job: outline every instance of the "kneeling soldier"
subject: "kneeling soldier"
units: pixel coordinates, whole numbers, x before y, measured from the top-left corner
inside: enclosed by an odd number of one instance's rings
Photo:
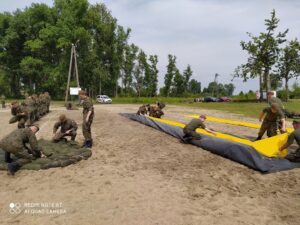
[[[13,175],[17,171],[24,165],[29,163],[33,160],[41,157],[41,150],[38,146],[38,143],[35,135],[39,129],[37,126],[33,125],[27,128],[19,129],[15,130],[5,137],[0,141],[0,147],[5,153],[5,160],[8,164],[7,165],[8,174]],[[18,159],[12,162],[12,160],[9,155],[12,154]],[[25,144],[30,144],[28,145]]]
[[[66,136],[71,136],[71,140],[74,141],[76,137],[77,133],[77,131],[76,133],[78,127],[76,122],[73,120],[69,119],[63,114],[59,116],[59,121],[55,123],[53,130],[53,134],[54,134],[53,140],[54,142],[58,142],[61,140],[65,139]],[[60,126],[60,130],[58,133],[57,131],[59,128]]]
[[[264,134],[266,130],[267,132],[267,136],[270,137],[277,135],[278,123],[278,119],[282,123],[282,127],[280,128],[282,133],[286,132],[286,126],[285,117],[284,113],[280,110],[279,106],[275,103],[274,102],[271,106],[264,109],[263,110],[260,116],[259,121],[262,121],[263,120],[260,130],[256,139],[257,140],[261,140],[261,139]]]
[[[288,136],[288,140],[287,141],[283,146],[279,148],[279,151],[282,151],[287,148],[291,145],[292,145],[294,141],[296,141],[298,145],[298,149],[294,152],[293,153],[289,153],[285,158],[291,161],[296,162],[300,162],[300,121],[293,121],[293,123],[294,131]]]
[[[183,129],[184,134],[183,138],[186,139],[192,138],[201,139],[201,135],[198,133],[196,131],[197,128],[201,128],[208,132],[213,134],[215,135],[217,134],[213,131],[207,128],[206,127],[204,123],[205,119],[206,121],[206,116],[202,115],[198,117],[200,118],[198,119],[192,119]]]

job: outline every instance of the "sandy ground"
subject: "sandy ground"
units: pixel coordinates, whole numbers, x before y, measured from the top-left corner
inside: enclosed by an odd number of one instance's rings
[[[20,171],[13,177],[7,176],[5,171],[0,171],[0,224],[20,224],[24,225],[49,224],[128,225],[202,225],[219,224],[232,225],[239,224],[272,225],[299,224],[300,212],[300,169],[263,175],[244,166],[213,154],[194,146],[181,144],[177,139],[146,126],[119,116],[119,112],[136,112],[137,105],[98,105],[94,107],[96,114],[92,129],[94,139],[93,156],[88,160],[63,168],[57,168],[39,171]],[[232,114],[198,109],[170,106],[165,109],[165,118],[186,122],[185,113],[202,113],[212,116],[256,122],[256,120]],[[62,108],[53,107],[52,112],[40,121],[41,130],[37,137],[51,139],[52,127],[56,118],[62,113],[67,113],[69,117],[76,120],[81,126],[81,110],[66,111]],[[208,122],[209,127],[225,132],[251,138],[256,138],[257,130]],[[0,139],[14,129],[16,125],[7,125],[10,115],[8,110],[1,110],[0,115]],[[20,203],[22,207],[22,212],[9,211],[9,203]],[[49,211],[49,207],[43,203],[60,203]],[[82,142],[81,128],[79,130],[78,141]]]

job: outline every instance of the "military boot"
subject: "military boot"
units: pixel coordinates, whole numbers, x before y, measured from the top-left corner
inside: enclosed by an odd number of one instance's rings
[[[13,163],[8,163],[7,166],[8,175],[14,176],[15,172],[17,172],[20,168],[20,166],[15,162],[11,162]]]

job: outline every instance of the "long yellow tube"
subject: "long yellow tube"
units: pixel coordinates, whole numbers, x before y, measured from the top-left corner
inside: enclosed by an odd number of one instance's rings
[[[281,152],[278,151],[279,147],[286,143],[288,135],[286,133],[282,134],[269,138],[258,141],[253,142],[249,140],[237,137],[219,132],[216,132],[216,135],[207,132],[203,129],[198,128],[196,131],[197,133],[204,134],[210,136],[214,136],[218,138],[244,144],[252,147],[256,150],[263,155],[270,157],[282,157],[286,156],[287,152],[286,150],[285,150]],[[170,120],[154,118],[152,117],[148,117],[150,118],[157,121],[170,125],[179,127],[184,128],[185,124]]]
[[[206,116],[206,120],[209,121],[220,123],[235,125],[248,127],[251,128],[260,129],[261,124],[256,124],[242,121],[238,121],[223,119],[212,117]],[[199,118],[199,115],[192,114],[194,115],[185,115],[185,117],[192,118]],[[293,132],[293,129],[291,128],[286,128],[287,132],[289,133]]]

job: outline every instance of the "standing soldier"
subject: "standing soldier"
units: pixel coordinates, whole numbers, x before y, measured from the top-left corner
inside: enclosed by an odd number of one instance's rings
[[[24,106],[20,106],[18,102],[12,102],[11,105],[11,114],[14,116],[9,120],[9,124],[14,123],[18,121],[18,128],[25,128],[25,124],[28,119],[28,116]]]
[[[286,125],[284,113],[280,110],[279,106],[275,103],[274,102],[271,106],[264,109],[263,110],[260,116],[259,120],[260,122],[263,121],[261,125],[261,127],[257,137],[256,140],[261,140],[261,139],[264,134],[266,130],[267,132],[267,136],[270,137],[277,135],[278,123],[278,121],[279,119],[282,124],[282,128],[281,126],[280,130],[283,134],[286,130]]]
[[[85,91],[81,90],[79,93],[80,100],[82,101],[83,111],[83,120],[82,127],[83,135],[85,139],[83,146],[84,147],[91,148],[93,143],[91,133],[91,127],[93,120],[94,114],[94,110],[92,101],[87,95]]]
[[[26,110],[28,114],[29,124],[33,124],[35,120],[35,114],[34,112],[35,104],[33,99],[32,96],[28,96],[25,100],[24,103]]]
[[[54,138],[53,136],[53,141],[55,142],[59,142],[59,141],[64,139],[64,137],[69,136],[71,136],[71,140],[74,142],[77,134],[77,132],[76,132],[78,127],[76,122],[73,120],[69,119],[63,114],[59,116],[59,121],[55,123],[53,130]],[[57,131],[59,128],[60,126],[60,130],[58,133]]]
[[[39,128],[35,125],[22,129],[18,129],[12,132],[0,141],[0,147],[5,153],[5,160],[8,164],[7,165],[8,175],[14,175],[16,171],[17,171],[24,165],[29,163],[33,160],[41,157],[41,151],[38,145],[37,140],[35,134],[38,132]],[[9,155],[12,154],[18,159],[13,162]],[[29,144],[29,147],[25,144]]]
[[[6,99],[4,95],[1,95],[1,100],[2,108],[6,108],[5,102],[5,98]]]
[[[49,113],[50,109],[50,106],[51,98],[48,92],[45,92],[44,95],[45,95],[46,103],[46,113]]]

